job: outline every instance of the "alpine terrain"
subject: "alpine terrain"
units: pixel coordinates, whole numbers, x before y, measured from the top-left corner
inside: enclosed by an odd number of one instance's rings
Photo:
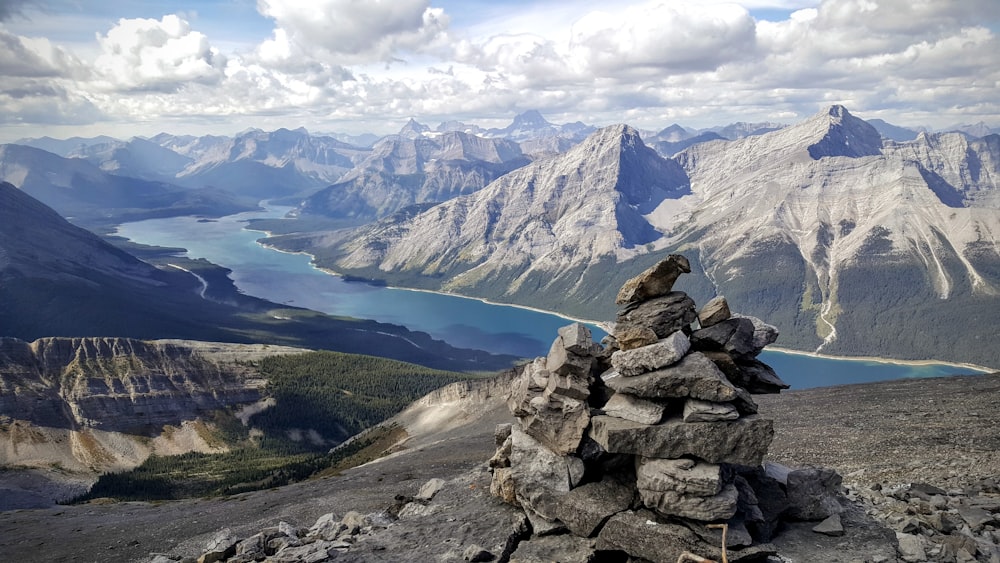
[[[718,140],[696,144],[666,160],[644,145],[635,129],[622,125],[602,129],[565,153],[541,160],[502,177],[480,191],[422,210],[414,208],[360,229],[275,237],[269,241],[280,248],[310,252],[323,267],[399,284],[453,292],[552,309],[585,318],[610,319],[609,294],[626,279],[673,251],[689,255],[696,275],[682,284],[698,300],[722,293],[742,311],[771,320],[782,330],[784,346],[837,354],[944,359],[998,366],[1000,359],[987,343],[995,332],[990,321],[1000,312],[1000,186],[1000,136],[973,138],[959,133],[923,134],[909,142],[884,141],[873,126],[834,105],[800,124],[734,140]]]

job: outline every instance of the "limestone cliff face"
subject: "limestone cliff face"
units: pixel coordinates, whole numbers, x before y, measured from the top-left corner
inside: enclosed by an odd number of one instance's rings
[[[237,358],[247,359],[264,354],[286,353],[295,349],[228,344],[211,344],[182,341],[144,341],[122,338],[43,338],[30,343],[12,338],[0,338],[0,465],[43,467],[56,465],[72,471],[100,471],[126,469],[139,464],[152,453],[165,455],[197,451],[217,451],[226,447],[215,436],[207,415],[220,409],[235,409],[260,400],[263,383],[253,370],[233,361]]]
[[[101,430],[139,433],[192,418],[211,410],[253,402],[260,398],[259,381],[249,379],[251,373],[237,365],[212,362],[193,350],[174,343],[150,342],[121,338],[43,338],[30,343],[3,337],[0,341],[0,413],[12,418],[29,421],[37,426],[67,428],[92,428]]]

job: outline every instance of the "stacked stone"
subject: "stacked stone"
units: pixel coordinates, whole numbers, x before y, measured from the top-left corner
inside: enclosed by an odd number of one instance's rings
[[[596,538],[597,550],[625,551],[631,556],[654,561],[675,561],[686,550],[719,559],[719,532],[708,528],[708,523],[728,523],[727,545],[740,551],[730,554],[729,561],[749,560],[774,550],[765,545],[771,531],[752,484],[773,436],[772,421],[760,417],[750,393],[777,392],[787,387],[768,366],[756,359],[761,350],[777,338],[777,329],[751,317],[732,316],[723,297],[711,300],[699,313],[690,297],[672,289],[676,278],[691,269],[684,256],[672,255],[626,283],[618,294],[619,311],[613,333],[603,347],[592,342],[588,329],[579,323],[561,329],[548,355],[525,366],[507,402],[518,423],[498,429],[498,450],[493,459],[493,494],[524,509],[537,536],[565,531],[582,538]]]

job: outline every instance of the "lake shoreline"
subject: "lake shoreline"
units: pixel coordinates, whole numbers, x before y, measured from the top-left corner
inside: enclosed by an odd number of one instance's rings
[[[989,367],[968,363],[928,359],[924,360],[909,360],[868,356],[839,356],[773,346],[769,346],[764,351],[782,354],[804,356],[819,359],[846,361],[870,362],[915,367],[941,365],[972,370],[987,374],[1000,371]],[[610,322],[575,318],[558,312],[518,304],[494,302],[487,299],[450,292],[386,285],[381,287],[397,290],[428,293],[477,301],[490,305],[516,308],[559,317],[571,322],[578,322],[595,326],[611,335]],[[345,279],[345,274],[314,264],[315,256],[305,251],[288,251],[257,240],[257,244],[267,249],[288,254],[310,256],[310,266],[323,273]],[[259,232],[272,236],[268,231],[246,228]]]

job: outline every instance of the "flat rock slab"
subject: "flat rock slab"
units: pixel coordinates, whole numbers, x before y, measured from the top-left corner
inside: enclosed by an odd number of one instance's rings
[[[609,416],[594,416],[589,436],[608,452],[639,455],[652,458],[673,459],[690,456],[712,463],[728,463],[751,466],[760,465],[773,437],[773,425],[771,420],[752,415],[734,421],[705,423],[685,423],[676,417],[656,425],[644,425]]]
[[[544,503],[548,505],[542,508],[543,512],[562,522],[570,532],[577,536],[584,537],[591,537],[604,521],[612,516],[629,508],[633,501],[634,489],[611,478],[607,478],[599,482],[589,483],[576,488],[565,494],[547,498]]]
[[[611,357],[612,366],[623,376],[634,376],[653,371],[672,364],[680,360],[690,350],[690,343],[687,336],[678,331],[655,343],[629,350],[620,350],[613,353]]]
[[[640,303],[627,305],[619,311],[616,317],[615,334],[646,328],[653,330],[658,338],[665,338],[671,334],[688,326],[697,318],[694,301],[685,293],[674,291],[663,296]]]
[[[616,298],[616,304],[624,304],[643,301],[663,295],[671,291],[676,279],[683,273],[690,273],[691,269],[688,259],[681,254],[671,255],[624,283]]]
[[[518,544],[517,548],[511,556],[510,563],[550,563],[556,561],[587,563],[600,561],[600,556],[595,551],[596,539],[582,538],[567,534],[531,538]]]
[[[717,561],[722,560],[720,547],[707,543],[687,527],[677,524],[659,522],[650,511],[641,510],[634,512],[630,511],[621,513],[610,519],[598,536],[597,545],[598,550],[617,550],[626,551],[631,556],[656,563],[676,563],[683,552],[690,552]],[[758,561],[775,552],[775,548],[767,543],[737,551],[729,550],[727,555],[730,562]]]
[[[713,362],[699,352],[692,352],[675,364],[658,370],[631,377],[609,377],[604,379],[605,384],[617,392],[652,399],[679,398],[692,398],[716,402],[729,402],[737,399],[740,394]]]

